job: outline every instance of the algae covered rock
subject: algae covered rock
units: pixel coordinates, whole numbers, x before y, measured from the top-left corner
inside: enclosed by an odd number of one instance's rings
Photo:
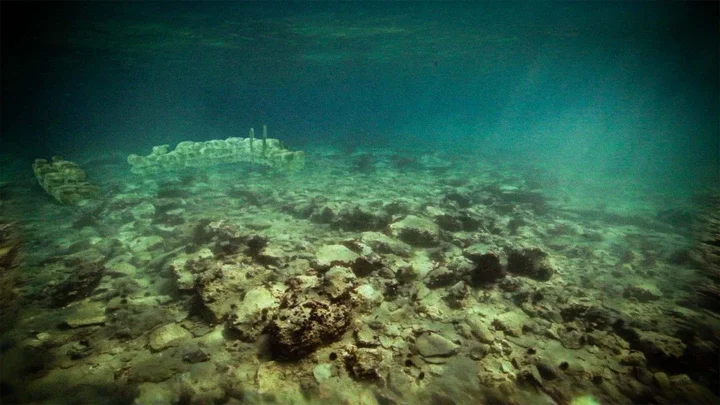
[[[49,162],[44,159],[36,159],[33,165],[33,171],[39,183],[44,190],[56,200],[62,204],[67,205],[75,205],[82,201],[96,198],[100,195],[100,191],[98,187],[91,184],[86,180],[86,174],[76,163],[64,160],[56,156]]]

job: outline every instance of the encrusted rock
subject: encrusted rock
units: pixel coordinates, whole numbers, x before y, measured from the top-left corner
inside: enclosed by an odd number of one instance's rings
[[[324,274],[323,281],[324,279],[323,286],[324,290],[333,300],[349,292],[354,285],[354,283],[357,278],[351,270],[345,267],[339,266],[334,266]]]
[[[301,358],[321,347],[338,339],[344,334],[350,323],[350,305],[344,302],[331,302],[324,298],[308,296],[299,297],[293,292],[289,292],[284,296],[278,311],[265,330],[269,336],[270,350],[272,356],[277,359],[292,360]]]

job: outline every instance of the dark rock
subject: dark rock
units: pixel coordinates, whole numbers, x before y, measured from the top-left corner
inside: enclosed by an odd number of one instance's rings
[[[245,239],[245,243],[248,248],[249,254],[252,257],[257,259],[260,255],[262,250],[268,245],[268,240],[266,237],[259,235],[253,235]]]
[[[430,271],[427,275],[424,280],[425,284],[430,288],[441,288],[449,286],[457,283],[459,279],[459,275],[451,270],[444,266],[441,266]]]
[[[364,257],[361,256],[356,259],[351,268],[354,273],[357,277],[364,277],[368,276],[377,269],[376,264]]]
[[[75,342],[71,345],[66,354],[73,360],[81,359],[90,355],[93,351],[88,341],[86,340],[81,340],[83,341]]]
[[[208,361],[210,358],[209,354],[202,350],[197,348],[192,348],[184,351],[182,357],[183,361],[190,363],[196,363]]]
[[[535,365],[541,377],[545,380],[553,380],[558,378],[558,374],[554,366],[547,361],[543,359],[536,359]]]
[[[540,281],[546,281],[550,279],[554,273],[554,269],[548,254],[537,248],[525,248],[521,249],[514,249],[509,253],[508,260],[508,271],[511,273],[531,278]]]
[[[320,208],[313,211],[309,218],[311,222],[315,223],[324,224],[330,224],[336,217],[336,213],[330,206],[324,206]]]
[[[351,207],[346,207],[340,210],[330,224],[336,228],[348,231],[376,231],[384,229],[389,224],[390,216],[383,212],[374,212],[362,207],[356,206]]]
[[[493,282],[504,277],[505,273],[501,265],[498,255],[494,253],[487,253],[480,255],[473,255],[471,260],[476,264],[475,268],[472,270],[470,280],[472,287],[478,287]]]
[[[88,265],[78,267],[76,272],[73,273],[62,282],[53,288],[50,293],[53,305],[60,307],[66,306],[70,303],[90,296],[99,284],[104,274],[105,268],[102,264],[86,264]]]

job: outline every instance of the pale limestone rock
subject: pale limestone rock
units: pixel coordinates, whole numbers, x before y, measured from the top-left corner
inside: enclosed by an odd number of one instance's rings
[[[359,257],[358,255],[343,245],[336,244],[334,245],[326,245],[319,248],[316,254],[317,263],[320,267],[343,266],[348,267],[352,266]]]
[[[319,364],[313,368],[313,375],[315,379],[318,383],[322,383],[333,377],[332,365],[327,363],[322,363],[324,364]]]
[[[152,350],[156,351],[160,351],[168,347],[179,344],[183,341],[188,340],[192,338],[192,334],[180,325],[172,323],[160,327],[154,330],[149,337],[149,345]]]
[[[383,302],[384,298],[383,294],[375,289],[371,284],[364,284],[356,289],[356,293],[362,304],[366,309],[371,309]]]

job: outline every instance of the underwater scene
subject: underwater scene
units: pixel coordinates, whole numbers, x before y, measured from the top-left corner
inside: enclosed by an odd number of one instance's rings
[[[720,34],[718,2],[175,2],[2,2],[0,159],[0,404],[241,405],[245,404],[446,405],[533,405],[720,404]]]

